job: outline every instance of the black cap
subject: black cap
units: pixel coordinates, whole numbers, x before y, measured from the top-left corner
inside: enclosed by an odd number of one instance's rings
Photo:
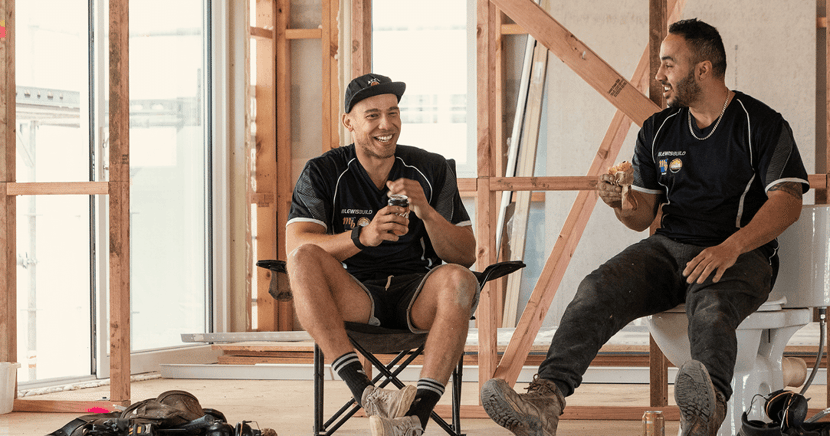
[[[354,79],[350,82],[345,93],[345,112],[349,113],[354,105],[360,101],[366,98],[382,94],[395,94],[399,103],[407,85],[403,82],[394,82],[388,77],[382,75],[370,73]]]

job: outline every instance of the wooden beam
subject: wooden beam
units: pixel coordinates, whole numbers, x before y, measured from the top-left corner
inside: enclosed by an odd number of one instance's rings
[[[332,103],[331,98],[333,93],[331,86],[332,65],[335,61],[334,56],[337,44],[332,47],[331,35],[332,31],[330,24],[331,6],[331,0],[321,0],[321,7],[322,26],[321,33],[321,63],[322,67],[321,76],[321,131],[322,135],[321,154],[331,149],[331,141],[333,130],[337,128],[333,123],[331,107]]]
[[[60,400],[15,399],[13,405],[13,412],[20,412],[53,413],[80,413],[84,414],[95,413],[100,413],[93,411],[102,409],[110,412],[121,410],[130,405],[130,401],[122,401],[118,402],[112,401],[84,401]]]
[[[529,31],[531,35],[544,45],[605,98],[630,118],[639,126],[650,116],[660,109],[589,48],[539,6],[531,0],[491,0],[500,8],[510,16],[518,24]]]
[[[826,174],[813,174],[808,176],[808,180],[811,188],[817,190],[825,190],[830,188],[830,175]]]
[[[520,25],[511,23],[512,24],[501,24],[501,35],[525,35],[529,33],[523,28]]]
[[[351,57],[352,55],[351,77],[355,78],[371,72],[372,48],[371,42],[372,38],[372,5],[371,0],[352,0]]]
[[[596,188],[597,180],[595,176],[556,176],[534,177],[494,177],[489,180],[490,189],[497,191],[538,191],[593,190]]]
[[[278,189],[277,148],[277,112],[276,105],[277,95],[275,83],[275,47],[280,43],[277,35],[275,2],[256,2],[256,25],[261,28],[269,28],[270,38],[255,40],[257,56],[255,60],[256,76],[255,92],[256,106],[256,134],[255,139],[256,187],[250,203],[256,203],[257,232],[256,259],[278,259],[278,210],[276,198]],[[272,272],[263,268],[256,268],[257,323],[257,331],[278,331],[278,303],[268,292]]]
[[[110,334],[110,399],[116,402],[129,401],[131,397],[130,390],[130,235],[130,181],[129,136],[130,132],[129,107],[129,0],[109,0],[109,9],[109,177],[110,181],[109,198],[109,212],[110,230],[109,234],[110,296],[109,326]]]
[[[825,17],[820,17],[819,27],[824,28],[825,42],[825,48],[824,52],[825,62],[825,75],[824,79],[825,83],[825,126],[826,128],[824,142],[824,171],[827,175],[826,179],[830,178],[830,29],[827,25],[826,16],[830,10],[830,0],[824,0],[825,13]],[[828,189],[826,186],[824,189],[815,191],[815,200],[816,204],[827,204],[830,199],[828,193]],[[830,402],[830,390],[828,390],[827,397]],[[820,162],[817,162],[817,169],[821,167]],[[828,374],[828,381],[830,381],[830,371]]]
[[[273,39],[273,31],[266,28],[261,27],[257,27],[251,26],[249,32],[251,37],[265,39]]]
[[[825,103],[825,128],[824,149],[826,161],[825,172],[825,190],[815,192],[815,202],[818,204],[827,204],[829,199],[828,191],[830,188],[827,184],[830,179],[830,26],[827,26],[826,16],[830,10],[830,0],[824,0],[825,14],[824,27],[825,43]],[[830,389],[827,389],[826,398],[826,404],[830,404]],[[827,371],[826,377],[828,386],[830,386],[830,371]],[[830,340],[825,346],[825,352],[830,352]],[[830,333],[830,323],[826,327],[827,332]],[[830,359],[830,354],[827,358]]]
[[[7,189],[7,195],[13,196],[28,195],[107,195],[109,192],[109,182],[39,182],[37,183],[9,183]]]
[[[489,178],[494,175],[494,136],[496,120],[494,116],[494,104],[496,48],[496,10],[489,0],[477,0],[476,9],[477,33],[477,121],[477,173],[478,179],[476,203],[477,265],[481,269],[495,262],[496,256],[494,230],[491,224],[496,212],[496,193],[489,189]],[[498,317],[500,310],[496,281],[490,281],[482,289],[477,315],[477,320],[479,331],[479,383],[483,384],[495,371],[497,360],[497,337]]]
[[[317,29],[286,29],[285,34],[286,39],[293,40],[298,39],[323,39],[323,29]],[[266,28],[252,26],[250,29],[250,33],[252,37],[269,40],[273,39],[273,35],[274,31]],[[264,6],[271,10],[271,4],[266,2],[263,6]]]
[[[285,29],[285,35],[286,39],[292,40],[297,39],[323,39],[323,30],[318,28],[319,29]]]
[[[330,3],[328,23],[330,29],[329,36],[329,48],[328,52],[331,68],[328,81],[329,95],[329,108],[331,129],[331,133],[329,137],[329,149],[333,149],[339,147],[341,143],[340,132],[341,96],[339,74],[339,60],[342,56],[339,44],[340,38],[339,30],[340,0],[324,0]]]
[[[291,100],[291,60],[290,45],[286,34],[290,21],[290,0],[275,0],[274,5],[274,11],[276,35],[274,52],[276,56],[276,151],[277,173],[277,194],[276,217],[275,222],[277,235],[276,240],[276,251],[278,259],[286,259],[285,244],[285,227],[290,206],[293,184],[291,160],[291,113],[292,109]],[[293,318],[292,311],[293,301],[279,301],[277,305],[277,329],[281,331],[293,330]]]
[[[522,366],[522,362],[526,357],[554,297],[578,242],[586,226],[597,200],[596,192],[580,191],[567,217],[559,236],[534,288],[514,334],[495,372],[494,377],[505,379],[511,385],[515,383]],[[598,176],[614,163],[631,125],[631,119],[618,109],[612,120],[600,147],[588,171],[588,177],[594,178],[594,184]],[[641,57],[631,82],[639,84],[648,71],[648,48]],[[686,0],[678,0],[672,7],[672,17],[677,17]],[[649,100],[649,104],[656,109],[656,105]]]
[[[16,29],[14,0],[0,0],[0,17],[5,34],[0,40],[0,193],[5,192],[8,184],[15,181],[16,171],[16,112],[15,51]],[[16,309],[17,299],[16,268],[16,198],[12,196],[0,195],[0,362],[17,362],[17,326]]]
[[[661,109],[666,107],[662,92],[662,86],[655,78],[661,65],[660,52],[660,47],[668,32],[668,11],[667,0],[649,0],[649,78],[649,98]],[[668,406],[668,360],[649,332],[649,364],[650,406],[655,407]]]

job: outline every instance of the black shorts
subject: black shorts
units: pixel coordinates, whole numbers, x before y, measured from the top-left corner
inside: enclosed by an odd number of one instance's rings
[[[367,293],[372,303],[371,316],[368,323],[388,328],[409,330],[416,333],[423,333],[427,331],[419,329],[412,324],[410,313],[413,304],[422,289],[427,278],[442,266],[438,266],[426,273],[420,273],[391,276],[381,279],[372,279],[361,282],[353,278]],[[475,311],[478,300],[478,295],[472,311]]]

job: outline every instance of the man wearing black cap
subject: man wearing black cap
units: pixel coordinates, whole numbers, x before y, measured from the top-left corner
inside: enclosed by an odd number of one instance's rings
[[[289,274],[298,319],[327,356],[333,357],[332,366],[370,417],[372,435],[421,435],[463,349],[470,319],[478,302],[477,279],[468,269],[475,261],[475,241],[469,217],[461,201],[453,171],[442,156],[413,147],[396,144],[401,130],[399,102],[406,85],[374,73],[353,79],[346,91],[343,124],[352,134],[353,144],[328,151],[307,163],[295,187],[286,229]],[[429,331],[423,368],[416,388],[408,386],[400,390],[376,389],[364,372],[344,329],[344,320],[422,332]],[[388,205],[390,195],[408,196],[408,206]]]

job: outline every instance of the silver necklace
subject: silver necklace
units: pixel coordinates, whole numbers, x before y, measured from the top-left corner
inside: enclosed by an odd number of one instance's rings
[[[688,119],[690,132],[695,139],[702,141],[707,139],[712,136],[719,124],[724,114],[727,107],[727,104],[729,100],[729,92],[727,92],[727,97],[724,103],[723,109],[710,133],[703,138],[697,137],[692,126],[692,121],[691,110],[689,110],[689,114]]]

